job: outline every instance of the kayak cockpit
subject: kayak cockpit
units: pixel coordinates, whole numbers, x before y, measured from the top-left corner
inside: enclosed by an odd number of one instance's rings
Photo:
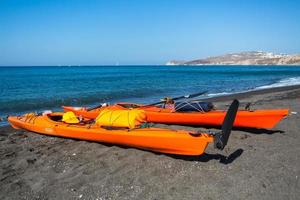
[[[50,113],[52,114],[48,114],[47,117],[52,121],[58,122],[62,122],[63,115],[62,114],[54,113]]]

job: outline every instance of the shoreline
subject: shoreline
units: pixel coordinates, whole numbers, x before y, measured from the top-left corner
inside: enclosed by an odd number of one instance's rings
[[[201,101],[210,101],[218,103],[223,101],[227,101],[235,99],[242,100],[248,97],[257,95],[273,93],[277,92],[281,92],[293,90],[298,89],[300,88],[300,85],[294,85],[290,86],[282,86],[278,87],[261,89],[235,93],[231,94],[224,95],[218,96],[206,97],[198,99]],[[10,126],[8,123],[6,118],[3,118],[1,122],[0,120],[0,128],[8,126]]]
[[[265,94],[280,92],[286,92],[292,90],[299,89],[300,87],[300,85],[294,85],[290,86],[285,86],[269,88],[253,90],[242,92],[235,93],[226,95],[209,97],[207,98],[203,98],[203,100],[219,102],[219,101],[223,101],[232,100],[233,98],[242,99],[246,98],[250,96]]]

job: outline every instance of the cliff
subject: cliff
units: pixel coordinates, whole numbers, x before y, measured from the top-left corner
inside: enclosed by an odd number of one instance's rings
[[[271,53],[267,52],[257,51],[249,51],[251,52],[232,53],[219,56],[211,57],[200,59],[189,61],[170,61],[165,64],[167,65],[300,65],[300,54],[296,55],[278,54]]]

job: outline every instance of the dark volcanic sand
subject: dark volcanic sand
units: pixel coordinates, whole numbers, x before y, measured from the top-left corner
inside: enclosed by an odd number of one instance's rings
[[[269,90],[257,93],[247,93],[236,95],[242,103],[253,102],[253,108],[288,108],[298,114],[291,114],[272,130],[256,130],[252,129],[234,130],[227,146],[222,152],[216,150],[209,146],[206,155],[193,157],[158,154],[141,150],[97,143],[45,136],[25,131],[15,130],[9,127],[0,128],[0,199],[155,199],[299,199],[300,193],[299,177],[300,173],[300,90],[298,86],[282,90]],[[228,100],[224,103],[216,103],[218,107],[224,107],[234,96],[222,98],[217,101]],[[158,125],[164,127],[195,129],[190,127]]]

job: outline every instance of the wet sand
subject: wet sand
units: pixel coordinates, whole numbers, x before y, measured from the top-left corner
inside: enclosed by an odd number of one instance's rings
[[[254,129],[234,129],[224,152],[215,150],[212,145],[208,147],[205,155],[199,156],[179,156],[155,153],[136,149],[76,140],[45,136],[21,130],[15,130],[10,127],[0,127],[0,199],[124,199],[298,199],[300,195],[300,185],[299,181],[300,171],[300,87],[288,87],[279,89],[270,89],[262,91],[239,94],[214,99],[218,108],[225,108],[233,98],[241,99],[241,106],[251,101],[253,109],[264,108],[289,108],[292,113],[272,130]],[[157,125],[163,127],[194,129],[199,128],[170,125]]]

